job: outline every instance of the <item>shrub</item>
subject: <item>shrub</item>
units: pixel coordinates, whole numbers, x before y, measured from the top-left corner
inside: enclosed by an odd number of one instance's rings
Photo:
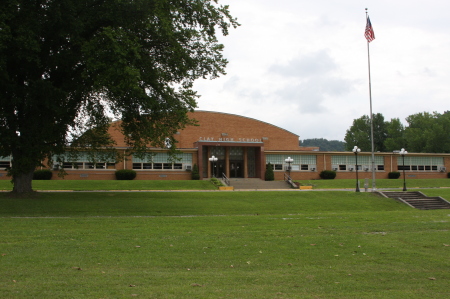
[[[51,170],[47,169],[41,169],[43,170],[38,170],[34,171],[33,178],[33,180],[51,180],[53,174]]]
[[[224,186],[221,181],[214,177],[210,179],[210,182],[217,187]]]
[[[401,175],[400,172],[395,172],[396,171],[392,172],[389,172],[388,174],[388,178],[391,179],[398,179],[400,176]]]
[[[271,163],[269,163],[266,165],[265,180],[266,181],[274,181],[274,176],[273,167]]]
[[[136,176],[136,171],[132,170],[124,169],[122,170],[117,170],[115,173],[117,181],[118,180],[133,180]]]
[[[197,164],[194,164],[192,169],[191,176],[192,180],[199,180],[200,178],[199,172]]]
[[[321,179],[335,179],[336,175],[336,172],[331,170],[323,170],[319,175]]]
[[[450,172],[448,172],[447,175],[448,178],[450,178]]]

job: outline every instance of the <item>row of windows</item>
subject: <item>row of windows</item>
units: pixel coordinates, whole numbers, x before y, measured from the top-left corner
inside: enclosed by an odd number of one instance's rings
[[[402,166],[404,165],[398,165],[398,170],[404,171],[402,170],[409,171],[446,171],[446,168],[442,166],[434,165],[408,165]]]
[[[162,169],[167,170],[179,170],[183,169],[183,164],[181,163],[133,163],[133,169],[138,169],[136,170],[142,169],[149,170],[147,169],[160,170]]]
[[[344,164],[339,164],[341,165],[333,166],[332,168],[333,170],[338,171],[354,171],[355,169],[355,165],[349,164],[350,165]],[[372,167],[368,165],[357,165],[358,172],[359,171],[371,171]],[[384,171],[384,165],[375,165],[375,169],[378,171]]]
[[[115,169],[115,163],[102,163],[82,162],[72,162],[74,163],[68,162],[64,162],[63,164],[63,168],[66,169]],[[56,167],[54,168],[57,168],[57,164]]]
[[[337,166],[333,166],[333,170],[336,171],[351,171],[355,170],[355,165],[351,165],[341,164]],[[358,165],[358,170],[365,171],[371,171],[372,169],[373,168],[368,165]],[[375,165],[375,170],[380,171],[384,171],[384,165]]]
[[[292,165],[291,163],[291,171],[313,171],[316,169],[315,165],[304,164],[298,165]],[[274,171],[279,171],[288,170],[289,165],[279,164],[271,164],[272,167]],[[268,165],[267,163],[266,168]]]

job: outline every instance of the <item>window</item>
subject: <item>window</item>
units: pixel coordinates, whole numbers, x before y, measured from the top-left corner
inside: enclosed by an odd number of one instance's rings
[[[9,168],[10,166],[10,162],[8,161],[0,161],[0,169]]]
[[[403,162],[403,157],[399,156],[397,158],[397,169],[400,171],[406,170],[404,171],[439,171],[444,165],[444,157],[423,157],[405,156]],[[404,166],[402,165],[404,161]]]
[[[308,171],[311,169],[316,168],[316,155],[301,155],[295,154],[291,155],[277,154],[266,154],[266,164],[271,163],[274,167],[274,171],[287,171],[289,166],[291,167],[290,171]],[[294,161],[289,164],[285,161],[289,156]]]
[[[143,158],[133,156],[133,169],[138,170],[181,170],[185,168],[192,167],[192,154],[186,153],[181,153],[174,157],[169,155],[168,153],[149,153]]]
[[[89,169],[93,170],[110,169],[116,169],[116,164],[113,157],[111,157],[111,153],[105,152],[80,152],[76,153],[66,152],[65,154],[58,156],[53,156],[53,162],[57,165],[58,161],[62,161],[61,167],[67,170],[74,169],[72,170],[81,169],[87,170]],[[96,160],[100,162],[92,162]]]
[[[64,162],[63,164],[63,168],[66,169],[115,169],[115,163],[102,163],[82,162]]]
[[[0,170],[5,170],[7,168],[11,167],[11,157],[9,156],[5,157],[0,157]]]
[[[356,160],[355,155],[336,155],[331,157],[331,164],[334,165],[332,169],[337,169],[340,171],[344,171],[355,170]],[[372,167],[372,157],[369,155],[358,155],[357,160],[358,158],[358,170],[371,171]],[[380,171],[384,171],[384,157],[380,156],[375,156],[374,159],[375,169]]]

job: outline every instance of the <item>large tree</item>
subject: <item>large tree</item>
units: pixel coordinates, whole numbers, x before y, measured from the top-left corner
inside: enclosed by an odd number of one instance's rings
[[[407,141],[408,151],[413,152],[444,153],[450,153],[450,114],[448,111],[442,114],[436,112],[432,113],[424,112],[411,115],[406,118],[409,125],[405,130],[405,134]]]
[[[350,151],[354,146],[358,146],[362,151],[371,151],[371,120],[368,115],[364,115],[358,119],[354,120],[352,125],[347,131],[344,139],[346,143],[346,150]],[[374,150],[377,151],[384,151],[385,148],[384,143],[387,135],[387,131],[386,122],[384,121],[384,117],[381,113],[373,114]]]
[[[406,148],[405,129],[399,118],[394,118],[390,120],[392,121],[386,123],[387,133],[387,134],[386,138],[384,142],[385,148],[386,151],[390,151],[399,150],[402,148]]]
[[[236,20],[230,16],[228,7],[220,5],[215,0],[3,0],[0,11],[0,156],[12,156],[12,167],[10,171],[14,186],[13,192],[32,192],[31,182],[34,169],[44,160],[64,151],[68,144],[90,129],[106,127],[111,116],[122,119],[122,129],[131,147],[143,148],[148,145],[161,146],[167,137],[171,138],[181,128],[191,123],[186,114],[196,107],[196,92],[191,89],[196,78],[214,78],[223,74],[227,62],[222,53],[223,46],[216,39],[217,30],[226,35],[230,26],[238,26]]]

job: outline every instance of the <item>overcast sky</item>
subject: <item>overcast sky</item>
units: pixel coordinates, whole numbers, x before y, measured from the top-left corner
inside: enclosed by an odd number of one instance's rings
[[[450,0],[374,0],[370,1],[358,0],[219,0],[220,4],[229,4],[232,16],[237,17],[241,26],[230,30],[229,36],[219,38],[225,46],[224,55],[229,61],[226,75],[218,79],[197,81],[195,88],[201,96],[198,102],[198,109],[236,114],[261,120],[286,129],[300,136],[300,139],[319,138],[343,141],[347,129],[351,126],[354,119],[370,114],[367,43],[364,34],[366,23],[366,6],[374,29],[376,39],[370,43],[373,113],[383,113],[386,121],[397,117],[406,125],[405,118],[409,115],[425,111],[442,113],[449,109],[450,87]]]

